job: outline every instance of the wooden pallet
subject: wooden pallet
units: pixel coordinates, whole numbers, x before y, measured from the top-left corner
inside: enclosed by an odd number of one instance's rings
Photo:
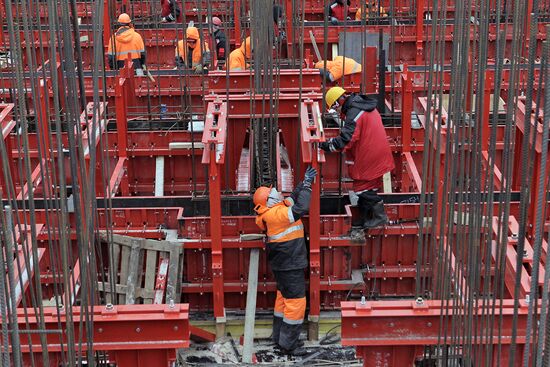
[[[179,302],[181,291],[181,270],[183,266],[183,244],[175,241],[177,236],[176,231],[166,231],[167,235],[166,240],[160,241],[123,235],[113,234],[110,244],[106,231],[99,234],[102,240],[109,243],[109,255],[117,270],[114,282],[99,282],[98,286],[99,290],[105,292],[106,303],[129,304],[141,303],[148,304],[161,304],[166,298],[166,304],[171,301]],[[114,290],[112,290],[112,283],[114,283]],[[115,294],[116,300],[112,299]]]

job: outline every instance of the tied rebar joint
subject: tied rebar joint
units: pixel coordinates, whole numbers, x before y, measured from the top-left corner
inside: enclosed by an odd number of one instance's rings
[[[416,298],[415,302],[417,306],[421,306],[424,305],[424,301],[422,297],[417,297],[419,298]]]

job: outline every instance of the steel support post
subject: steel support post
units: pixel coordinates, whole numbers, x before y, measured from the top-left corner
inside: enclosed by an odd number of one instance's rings
[[[312,191],[309,215],[310,265],[309,292],[310,296],[309,315],[309,329],[308,336],[309,340],[317,340],[319,332],[320,302],[320,295],[321,291],[320,280],[320,264],[321,260],[320,251],[320,225],[321,221],[320,212],[320,177],[317,177],[312,185]],[[320,111],[318,102],[307,99],[300,104],[300,112],[302,161],[305,166],[310,165],[319,171],[319,163],[324,161],[324,153],[318,149],[318,144],[325,140],[323,130]]]
[[[416,48],[415,65],[423,65],[423,38],[424,34],[423,30],[424,6],[425,0],[417,0],[416,3]]]
[[[218,100],[208,104],[202,141],[204,148],[202,159],[202,164],[208,165],[209,203],[210,201],[210,228],[212,265],[214,315],[216,319],[216,333],[217,337],[221,337],[225,335],[225,325],[226,319],[225,315],[224,298],[223,255],[222,236],[221,229],[222,225],[221,200],[221,175],[225,161],[226,142],[227,132],[227,112],[226,103]]]

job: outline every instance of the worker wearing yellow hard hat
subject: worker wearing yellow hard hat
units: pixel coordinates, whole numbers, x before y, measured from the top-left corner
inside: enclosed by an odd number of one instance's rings
[[[372,228],[386,224],[388,219],[384,209],[382,198],[378,196],[377,192],[382,189],[382,178],[384,174],[392,170],[395,165],[381,117],[377,109],[377,101],[375,97],[353,93],[349,94],[342,87],[332,87],[326,92],[325,97],[327,109],[332,109],[340,113],[345,120],[339,135],[319,144],[320,148],[327,152],[345,151],[346,155],[346,161],[352,162],[348,167],[349,176],[353,179],[353,189],[358,196],[358,210],[352,210],[352,224],[350,235],[352,242],[365,243],[365,236],[364,229]]]

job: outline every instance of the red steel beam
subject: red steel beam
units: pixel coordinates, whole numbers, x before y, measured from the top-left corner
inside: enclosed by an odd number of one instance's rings
[[[453,342],[440,335],[440,330],[450,330],[452,319],[447,310],[453,307],[452,301],[445,301],[437,300],[420,302],[403,301],[353,302],[342,302],[342,345],[349,346],[356,346],[356,354],[362,357],[364,366],[372,366],[381,365],[389,367],[399,367],[413,365],[417,357],[421,357],[424,346],[447,344]],[[494,310],[491,304],[474,306],[471,312],[476,320],[485,314],[494,312],[496,318],[501,317],[501,324],[493,322],[491,330],[483,329],[483,335],[478,334],[483,328],[474,328],[471,340],[471,345],[483,345],[490,344],[501,345],[505,351],[510,346],[514,313],[514,300],[497,300]],[[516,342],[521,345],[525,343],[528,306],[526,302],[520,299],[518,308],[517,337]],[[459,305],[452,314],[458,317],[462,316],[462,309]],[[490,366],[496,366],[496,359]],[[521,354],[521,347],[516,350]]]
[[[132,367],[146,365],[168,367],[175,359],[176,349],[189,347],[189,323],[188,316],[189,304],[174,304],[172,305],[142,305],[96,306],[87,310],[92,314],[84,316],[82,307],[72,307],[72,315],[74,319],[74,334],[79,336],[80,324],[78,320],[93,317],[93,351],[106,351],[110,362],[116,362],[118,367]],[[59,330],[59,324],[66,324],[66,311],[51,307],[44,307],[44,322],[46,327],[47,351],[52,361],[60,361],[67,344],[66,330]],[[29,333],[25,340],[30,341],[21,346],[25,366],[30,365],[31,351],[34,355],[35,366],[42,366],[40,335],[40,331],[33,333]],[[23,334],[27,330],[38,330],[38,317],[30,307],[28,310],[17,309],[17,317],[19,329]],[[87,351],[86,332],[82,332],[82,349]]]

